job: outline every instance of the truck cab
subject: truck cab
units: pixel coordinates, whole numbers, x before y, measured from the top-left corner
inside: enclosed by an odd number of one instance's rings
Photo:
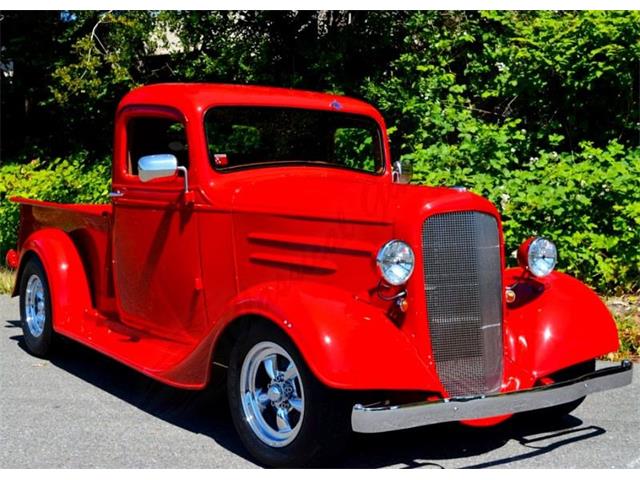
[[[384,118],[371,104],[343,96],[275,88],[208,84],[159,84],[139,88],[124,96],[116,112],[111,200],[106,205],[71,205],[16,198],[21,205],[17,285],[26,345],[35,355],[46,355],[59,334],[90,346],[162,382],[181,388],[200,389],[225,376],[233,422],[246,448],[261,463],[274,466],[305,465],[342,446],[351,431],[374,433],[456,420],[476,425],[495,425],[515,413],[546,408],[560,415],[576,407],[587,393],[623,386],[631,381],[631,363],[595,371],[594,359],[618,348],[617,330],[610,314],[597,295],[579,281],[554,269],[558,253],[550,239],[526,238],[519,252],[520,266],[507,269],[500,215],[491,202],[462,188],[408,185],[402,164],[392,162]]]

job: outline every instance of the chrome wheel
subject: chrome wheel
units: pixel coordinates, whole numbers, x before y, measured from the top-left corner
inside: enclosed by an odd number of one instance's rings
[[[38,275],[33,274],[29,277],[26,289],[25,302],[25,319],[30,333],[35,337],[39,337],[43,334],[46,318],[45,294],[42,281]]]
[[[240,395],[244,416],[254,434],[263,442],[272,447],[283,447],[291,443],[299,432],[304,416],[304,394],[297,367],[289,354],[276,343],[265,341],[257,344],[247,353],[243,362],[240,377]]]

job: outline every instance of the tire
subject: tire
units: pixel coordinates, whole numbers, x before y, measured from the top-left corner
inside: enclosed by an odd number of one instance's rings
[[[21,324],[26,348],[28,352],[37,357],[47,357],[50,352],[53,340],[52,313],[50,291],[45,271],[38,257],[32,256],[25,265],[20,278],[20,306]]]
[[[554,422],[567,416],[582,404],[586,397],[585,396],[568,403],[524,413],[527,419],[538,422]],[[578,364],[558,372],[550,376],[554,382],[561,382],[577,378],[595,371],[595,360],[591,360],[583,363]]]
[[[345,393],[329,389],[321,384],[312,374],[290,339],[275,326],[259,324],[252,327],[247,334],[238,340],[231,353],[227,388],[230,410],[235,427],[242,442],[252,456],[262,465],[272,467],[297,467],[314,465],[329,458],[345,446],[350,432],[350,420],[351,406]]]

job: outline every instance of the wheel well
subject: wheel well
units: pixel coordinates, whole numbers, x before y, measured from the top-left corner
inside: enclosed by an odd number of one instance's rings
[[[228,367],[231,351],[236,342],[241,338],[249,333],[251,329],[261,325],[268,326],[274,328],[278,328],[274,322],[265,317],[257,315],[244,315],[235,319],[228,324],[218,338],[214,346],[212,361],[214,365]]]
[[[20,287],[21,277],[25,266],[29,261],[32,257],[39,258],[35,252],[28,250],[24,255],[21,261],[16,275],[15,280],[14,288],[12,293],[12,297],[18,296]]]

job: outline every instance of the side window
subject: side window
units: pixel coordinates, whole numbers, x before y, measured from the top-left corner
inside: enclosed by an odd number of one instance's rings
[[[172,154],[176,156],[179,166],[184,166],[188,168],[188,149],[186,133],[183,124],[170,119],[147,117],[132,118],[127,124],[128,158],[128,172],[133,175],[138,175],[138,161],[142,156],[160,154]]]

